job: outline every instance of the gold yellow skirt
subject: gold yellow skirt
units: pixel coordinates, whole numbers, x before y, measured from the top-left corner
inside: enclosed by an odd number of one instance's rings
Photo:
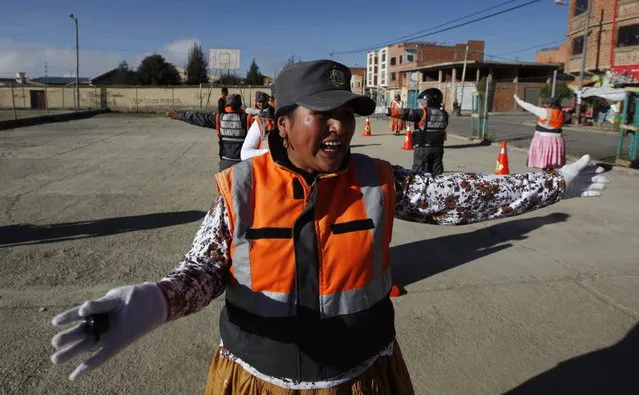
[[[260,379],[252,375],[236,362],[221,356],[221,346],[217,349],[210,368],[205,390],[206,395],[333,395],[367,395],[371,394],[388,395],[413,395],[414,391],[406,365],[403,359],[399,346],[395,340],[392,355],[380,357],[364,372],[358,377],[337,386],[325,389],[305,390],[286,389]]]

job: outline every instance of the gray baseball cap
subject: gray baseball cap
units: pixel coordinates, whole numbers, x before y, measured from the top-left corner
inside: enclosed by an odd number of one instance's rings
[[[316,111],[328,111],[349,103],[353,104],[355,113],[359,115],[371,115],[375,109],[375,102],[369,97],[353,93],[350,88],[352,74],[347,66],[331,60],[316,60],[318,61],[301,62],[292,64],[283,69],[275,81],[272,91],[277,102],[278,111],[276,117],[292,106],[297,105]]]

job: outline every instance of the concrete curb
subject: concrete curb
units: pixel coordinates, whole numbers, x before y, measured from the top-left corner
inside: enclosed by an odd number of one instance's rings
[[[610,170],[623,173],[632,176],[639,176],[639,169],[628,168],[621,166],[617,165],[614,163],[596,160],[592,160],[592,162],[605,165],[610,167]],[[448,132],[447,134],[448,136],[467,141],[474,141],[465,136],[459,135]],[[529,149],[509,145],[508,148],[510,150],[527,153]],[[566,155],[567,160],[572,161],[578,160],[581,156]],[[501,142],[491,142],[489,145],[497,148],[501,148]],[[498,152],[497,150],[495,155],[497,158]]]
[[[13,120],[0,121],[0,130],[12,129],[17,128],[31,126],[46,123],[71,121],[72,120],[82,119],[91,117],[101,113],[107,113],[111,111],[107,107],[107,109],[92,110],[88,111],[73,112],[61,114],[39,116]]]

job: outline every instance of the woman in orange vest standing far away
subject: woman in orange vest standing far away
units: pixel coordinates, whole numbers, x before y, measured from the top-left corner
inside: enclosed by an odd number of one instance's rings
[[[565,141],[562,132],[562,128],[565,121],[565,115],[561,108],[559,99],[551,97],[545,101],[543,109],[521,100],[517,95],[514,95],[517,104],[527,111],[537,116],[537,123],[534,135],[529,147],[527,166],[547,170],[559,168],[565,165],[566,160],[565,147]]]
[[[524,213],[568,197],[597,196],[610,180],[588,165],[588,156],[557,171],[501,176],[477,173],[459,173],[436,176],[411,171],[382,160],[350,152],[350,143],[356,128],[355,114],[367,116],[374,112],[375,104],[370,98],[350,92],[350,68],[330,60],[292,63],[279,74],[274,89],[277,105],[274,130],[269,135],[269,152],[239,163],[215,175],[220,195],[205,217],[190,251],[164,279],[115,288],[99,299],[90,300],[53,318],[54,326],[80,323],[55,335],[51,341],[56,350],[50,359],[55,363],[83,357],[69,378],[74,379],[96,368],[137,339],[165,323],[199,311],[225,292],[225,304],[219,320],[220,342],[213,354],[205,394],[414,394],[414,389],[396,337],[393,305],[389,296],[391,288],[390,247],[394,218],[432,224],[465,224]]]

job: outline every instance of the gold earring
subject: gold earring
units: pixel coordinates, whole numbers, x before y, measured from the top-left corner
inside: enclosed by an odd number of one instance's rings
[[[287,149],[289,145],[288,142],[288,138],[286,137],[284,137],[282,143],[283,148],[286,149]]]

